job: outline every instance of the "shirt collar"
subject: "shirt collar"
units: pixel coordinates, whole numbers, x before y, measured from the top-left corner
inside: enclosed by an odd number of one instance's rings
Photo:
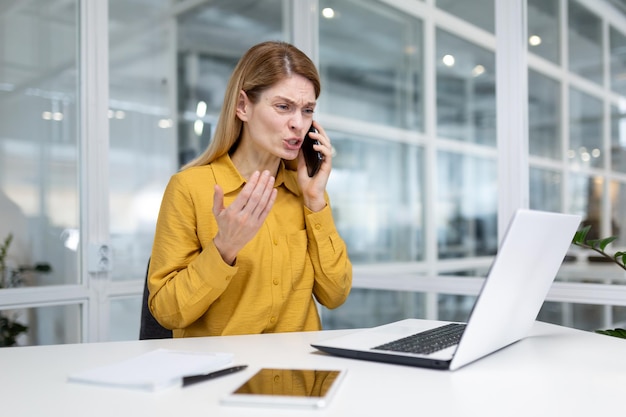
[[[233,163],[229,155],[225,154],[211,163],[217,184],[221,186],[226,195],[241,188],[245,185],[246,181],[241,175]],[[283,186],[293,194],[299,196],[300,194],[299,187],[297,183],[297,176],[296,172],[290,170],[285,167],[284,161],[281,160],[275,182],[275,187]]]

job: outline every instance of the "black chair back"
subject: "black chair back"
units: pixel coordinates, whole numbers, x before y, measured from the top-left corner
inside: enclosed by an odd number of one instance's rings
[[[148,300],[149,292],[147,284],[149,267],[149,261],[146,272],[146,276],[144,282],[143,298],[141,314],[140,329],[139,340],[172,338],[173,336],[172,331],[159,324],[152,314],[148,306]]]

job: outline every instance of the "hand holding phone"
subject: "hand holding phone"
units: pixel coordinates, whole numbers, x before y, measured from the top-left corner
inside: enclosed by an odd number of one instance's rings
[[[318,171],[324,159],[323,153],[316,151],[313,147],[313,145],[319,145],[319,141],[311,138],[308,133],[305,137],[301,148],[305,159],[307,170],[309,177],[313,177]],[[309,132],[317,133],[317,131],[312,125],[309,129]]]

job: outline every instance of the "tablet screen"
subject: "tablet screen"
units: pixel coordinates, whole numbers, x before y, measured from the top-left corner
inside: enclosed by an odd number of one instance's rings
[[[262,368],[247,381],[226,398],[226,403],[286,405],[320,407],[325,406],[345,373],[344,370],[298,369]]]

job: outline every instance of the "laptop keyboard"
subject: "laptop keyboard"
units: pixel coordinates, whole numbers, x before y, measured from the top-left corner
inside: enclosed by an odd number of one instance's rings
[[[458,343],[464,330],[466,325],[461,323],[451,323],[436,328],[425,331],[400,339],[375,347],[372,349],[421,354],[429,354],[446,348],[454,345]]]

